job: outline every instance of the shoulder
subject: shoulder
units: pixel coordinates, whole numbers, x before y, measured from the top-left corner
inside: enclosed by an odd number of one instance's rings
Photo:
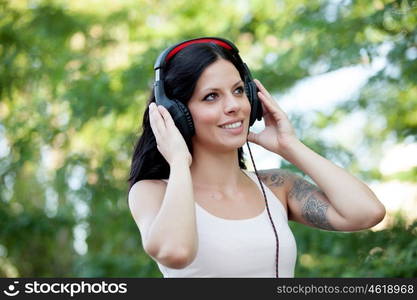
[[[166,185],[162,180],[140,180],[133,185],[130,190],[128,196],[128,201],[130,212],[140,232],[144,251],[151,255],[148,249],[147,236],[150,228],[161,207],[165,193]]]
[[[288,170],[282,169],[270,169],[264,170],[257,171],[261,180],[274,194],[283,204],[287,212],[289,220],[297,221],[306,224],[301,216],[303,210],[299,207],[304,205],[306,199],[319,199],[325,201],[323,194],[317,186],[301,176]],[[312,205],[313,201],[309,201],[309,204]]]
[[[133,200],[145,192],[149,191],[153,192],[157,192],[161,190],[166,188],[166,184],[163,180],[155,179],[144,179],[146,180],[142,180],[135,182],[129,191],[129,201]]]
[[[163,200],[166,188],[166,184],[164,181],[152,179],[153,180],[141,180],[137,182],[133,185],[129,191],[128,196],[128,200],[129,208],[135,220],[139,223],[144,219],[151,218],[157,213],[160,207]]]
[[[296,177],[295,174],[290,171],[283,169],[275,168],[277,169],[258,170],[258,175],[261,180],[281,202],[288,213],[288,194],[292,187],[294,181]],[[252,173],[256,176],[255,172],[250,172]]]
[[[294,178],[295,178],[295,174],[287,170],[277,168],[275,169],[259,170],[258,173],[262,181],[270,188],[277,188],[286,189],[288,188],[290,183],[293,182]]]

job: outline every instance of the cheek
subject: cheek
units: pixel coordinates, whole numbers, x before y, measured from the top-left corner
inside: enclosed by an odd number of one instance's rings
[[[203,109],[205,110],[192,110],[191,112],[194,123],[194,125],[197,132],[199,128],[202,128],[206,126],[210,126],[217,125],[219,122],[218,118],[219,114],[216,110],[207,109]]]
[[[245,99],[244,104],[242,104],[241,109],[243,113],[246,117],[249,117],[251,110],[251,108],[249,100],[246,97],[246,101]]]
[[[205,124],[209,125],[213,125],[213,122],[216,122],[217,118],[217,115],[209,112],[208,110],[206,113],[196,115],[195,118],[196,122],[203,125]]]
[[[251,109],[250,103],[248,99],[247,99],[245,103],[247,104],[245,105],[244,106],[245,111],[248,115],[250,113]]]

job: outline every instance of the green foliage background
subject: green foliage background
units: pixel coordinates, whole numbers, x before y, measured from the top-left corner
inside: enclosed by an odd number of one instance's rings
[[[381,182],[394,179],[417,183],[417,168],[386,177],[376,167],[362,169],[353,154],[343,146],[313,139],[321,129],[336,125],[352,113],[359,111],[366,113],[369,121],[364,128],[361,144],[372,153],[375,161],[383,154],[383,141],[389,138],[399,143],[416,141],[417,127],[417,1],[274,0],[172,1],[154,0],[116,1],[0,0],[0,277],[91,277],[162,277],[155,265],[142,250],[139,233],[127,207],[127,179],[133,145],[138,136],[145,103],[153,77],[153,62],[160,51],[169,45],[195,36],[222,36],[235,42],[255,75],[273,93],[284,93],[304,78],[350,66],[369,65],[380,56],[381,45],[388,49],[385,66],[372,76],[359,92],[328,113],[316,112],[312,123],[303,120],[302,116],[289,115],[304,142],[321,154],[339,163],[364,180]],[[387,228],[378,232],[331,233],[291,223],[299,249],[296,273],[298,277],[332,277],[370,276],[417,277],[417,224],[406,224],[402,218],[398,218]]]

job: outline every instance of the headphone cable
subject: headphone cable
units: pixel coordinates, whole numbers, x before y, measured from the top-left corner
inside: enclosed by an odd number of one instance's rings
[[[275,236],[276,240],[276,253],[275,262],[276,274],[276,278],[280,277],[279,276],[278,269],[279,249],[279,240],[277,232],[273,221],[271,216],[268,203],[263,185],[259,177],[254,161],[250,147],[248,141],[247,142],[247,147],[248,147],[254,169],[259,182],[263,193],[269,218],[271,222]]]

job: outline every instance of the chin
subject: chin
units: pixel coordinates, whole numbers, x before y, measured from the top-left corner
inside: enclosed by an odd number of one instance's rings
[[[247,134],[242,133],[242,134],[231,139],[226,141],[227,142],[223,143],[223,146],[228,148],[231,150],[237,149],[245,145],[247,140]],[[225,141],[224,138],[223,141]]]
[[[194,147],[198,145],[204,149],[215,149],[222,152],[227,152],[236,150],[241,147],[244,146],[247,140],[248,131],[247,127],[248,125],[247,123],[245,127],[244,125],[244,130],[241,134],[233,136],[226,136],[222,134],[219,134],[217,130],[213,131],[209,134],[205,132],[204,136],[199,136],[198,133],[193,137],[193,141],[196,145]]]
[[[246,142],[247,138],[245,136],[244,138],[242,137],[243,138],[239,140],[241,141],[237,141],[233,143],[227,143],[222,145],[223,147],[229,149],[227,150],[232,151],[244,146]]]

